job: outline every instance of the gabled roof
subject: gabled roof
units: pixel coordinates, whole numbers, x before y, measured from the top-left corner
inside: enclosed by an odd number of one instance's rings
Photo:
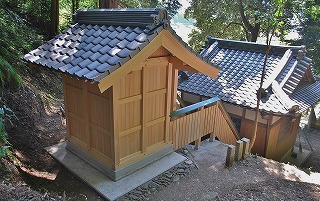
[[[247,42],[219,39],[210,37],[200,54],[214,63],[218,65],[221,69],[216,80],[200,73],[184,72],[188,75],[188,79],[182,79],[182,75],[179,79],[178,89],[179,90],[210,98],[216,96],[225,101],[234,104],[250,108],[256,108],[256,94],[259,87],[265,54],[266,49],[266,45]],[[284,114],[289,111],[297,109],[296,105],[305,109],[306,105],[302,107],[301,102],[297,102],[294,98],[298,92],[304,94],[297,85],[304,80],[308,86],[315,82],[313,90],[320,90],[320,82],[315,80],[311,71],[311,60],[304,55],[306,51],[304,46],[272,46],[269,54],[263,88],[267,91],[266,95],[261,102],[261,109],[267,111],[271,111]],[[308,105],[313,104],[320,99],[320,92],[314,98],[308,102]],[[292,83],[294,79],[294,86]]]
[[[192,51],[175,33],[170,26],[167,11],[164,9],[155,8],[151,9],[107,9],[85,10],[78,10],[74,17],[73,25],[41,46],[25,55],[23,59],[30,63],[43,66],[83,79],[99,83],[100,90],[104,91],[122,76],[131,71],[134,65],[127,66],[137,59],[144,60],[161,46],[165,48],[177,58],[198,71],[211,76],[216,76],[219,70],[215,65],[203,58],[198,54]]]

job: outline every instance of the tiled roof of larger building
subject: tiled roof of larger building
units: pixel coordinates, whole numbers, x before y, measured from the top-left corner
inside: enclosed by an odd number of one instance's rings
[[[28,62],[46,67],[81,78],[87,79],[91,81],[100,82],[100,80],[107,76],[132,58],[155,38],[159,32],[165,28],[178,38],[183,45],[187,47],[182,41],[168,25],[169,21],[166,9],[153,8],[151,9],[108,9],[86,10],[80,10],[75,14],[72,26],[38,48],[25,55],[23,59]],[[189,49],[191,52],[200,57],[200,55]]]
[[[220,66],[221,70],[218,75],[217,80],[199,73],[184,72],[188,75],[188,79],[179,78],[178,90],[187,92],[206,97],[218,97],[224,101],[250,108],[256,108],[256,94],[259,87],[264,60],[265,55],[266,45],[244,42],[218,39],[210,37],[200,54],[214,63]],[[307,70],[310,70],[310,64],[306,64],[306,60],[311,62],[305,55],[298,57],[299,50],[305,48],[302,46],[272,46],[270,52],[267,62],[266,73],[264,83],[271,83],[266,87],[268,92],[261,102],[261,110],[283,113],[287,113],[294,105],[300,105],[300,103],[291,101],[289,94],[293,96],[296,92],[287,93],[286,85],[292,78],[301,80]],[[300,76],[291,76],[297,69],[303,71]],[[280,85],[279,89],[272,85],[272,81],[276,81]],[[301,69],[302,62],[306,67]]]
[[[300,107],[300,111],[302,112],[307,109],[312,105],[320,100],[320,77],[316,76],[315,75],[315,79],[316,81],[311,83],[302,81],[297,87],[294,91],[290,97],[293,100],[298,103]]]

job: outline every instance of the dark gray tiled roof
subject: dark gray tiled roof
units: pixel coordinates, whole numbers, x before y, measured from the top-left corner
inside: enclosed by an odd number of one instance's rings
[[[224,101],[235,104],[251,108],[256,108],[256,94],[259,87],[265,54],[265,45],[237,41],[223,40],[214,38],[210,38],[200,54],[219,66],[221,69],[216,80],[200,73],[195,73],[185,72],[188,76],[188,80],[183,80],[180,76],[178,87],[179,90],[207,97],[218,97]],[[291,68],[297,68],[297,59],[296,54],[301,47],[272,46],[269,57],[268,56],[265,80],[272,79],[275,72],[277,72],[279,67],[286,69],[281,71],[277,77],[277,81],[286,83],[289,80],[285,73],[292,72]],[[275,112],[286,113],[290,109],[280,96],[281,93],[273,93],[271,88],[269,86],[267,96],[261,100],[261,109]],[[288,49],[292,49],[293,53],[284,66],[281,67],[280,62]]]
[[[108,9],[86,10],[80,10],[75,14],[72,26],[41,46],[25,55],[23,59],[28,62],[43,66],[78,77],[98,82],[128,61],[133,57],[155,38],[164,28],[170,31],[190,52],[199,57],[212,64],[187,46],[169,25],[168,13],[165,9],[154,8],[150,9]]]
[[[300,83],[294,91],[290,97],[293,100],[297,103],[299,104],[301,113],[303,111],[304,111],[314,104],[317,103],[320,99],[320,79],[315,80],[317,81],[311,83],[305,82]]]
[[[161,26],[161,20],[167,20],[158,16],[164,11],[160,9],[141,9],[137,10],[131,9],[127,11],[119,9],[110,10],[104,9],[102,10],[81,10],[77,12],[74,18],[74,24],[69,28],[63,32],[36,49],[25,55],[23,59],[29,62],[51,68],[77,77],[97,81],[111,73],[122,65],[137,53],[140,47],[149,42],[154,37],[155,31],[150,29],[156,26]],[[141,20],[141,24],[136,22]]]
[[[62,33],[31,52],[24,56],[24,60],[44,66],[82,78],[92,80],[105,73],[109,74],[119,67],[118,63],[134,52],[136,48],[142,44],[150,37],[148,29],[137,27],[105,25],[88,25],[76,23]],[[140,41],[136,40],[137,36],[140,36]]]

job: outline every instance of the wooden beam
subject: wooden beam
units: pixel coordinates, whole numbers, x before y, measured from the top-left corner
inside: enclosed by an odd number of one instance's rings
[[[84,102],[84,107],[86,108],[83,108],[85,112],[84,119],[84,121],[86,136],[85,138],[86,148],[88,152],[91,148],[90,130],[90,124],[89,119],[90,113],[89,108],[90,102],[89,104],[88,89],[88,83],[86,82],[81,81],[83,84],[83,93],[82,91]]]
[[[168,143],[169,139],[170,125],[170,116],[171,102],[172,104],[171,100],[172,78],[172,64],[170,63],[168,63],[167,72],[168,77],[167,78],[167,88],[166,97],[167,95],[166,104],[166,108],[165,125],[165,143]]]
[[[68,107],[67,90],[67,81],[68,77],[66,76],[62,76],[63,91],[64,97],[64,108],[66,121],[67,133],[67,138],[69,141],[71,133],[70,132],[71,129],[70,129],[69,118],[70,118],[69,115]]]
[[[146,127],[149,127],[162,122],[166,121],[165,117],[163,115],[162,117],[155,119],[151,121],[147,122]]]
[[[119,105],[118,101],[119,97],[119,83],[117,83],[113,85],[112,90],[112,104],[113,124],[112,128],[113,138],[113,150],[112,148],[113,153],[114,165],[114,170],[115,168],[116,170],[120,163],[120,159],[119,150],[120,152],[119,145]]]
[[[143,67],[142,70],[142,102],[141,100],[142,105],[141,106],[142,110],[141,114],[142,116],[141,120],[142,118],[141,126],[142,124],[141,135],[141,149],[142,153],[145,153],[147,150],[147,133],[146,135],[147,129],[147,104],[147,89],[148,79],[148,75],[146,67]]]
[[[270,140],[269,137],[270,139],[270,132],[273,119],[273,117],[272,113],[270,113],[267,121],[266,130],[266,136],[265,143],[264,152],[264,156],[266,156],[268,152],[268,144]]]
[[[167,63],[169,62],[169,58],[171,57],[165,56],[163,57],[157,57],[145,59],[147,60],[145,61],[147,66],[149,67],[152,66],[162,63]]]
[[[119,100],[119,105],[124,104],[131,102],[138,101],[136,100],[141,100],[142,99],[142,95],[138,94],[140,95],[137,95],[133,96],[120,99]]]
[[[172,102],[171,107],[171,112],[176,110],[176,103],[177,93],[178,77],[178,70],[173,68],[172,71],[172,84],[171,95],[172,93],[171,97],[172,101],[170,102]]]
[[[150,97],[161,94],[164,94],[168,91],[166,90],[168,89],[164,88],[162,89],[151,91],[147,93],[147,97]]]
[[[38,66],[37,64],[32,63],[28,62],[28,67],[30,68],[34,68]]]
[[[175,36],[171,34],[168,30],[164,30],[160,33],[162,34],[164,38],[162,41],[162,46],[168,50],[172,54],[179,59],[185,63],[189,66],[202,73],[214,78],[216,78],[220,70],[218,66],[213,66],[203,60],[191,52],[180,42],[179,42]]]
[[[122,137],[134,132],[136,132],[140,130],[141,130],[141,125],[140,125],[133,127],[129,129],[125,130],[119,132],[119,137]]]
[[[195,73],[199,73],[200,72],[191,67],[183,63],[183,61],[182,61],[176,57],[174,56],[170,56],[169,59],[170,63],[173,63],[173,67],[178,70],[186,71]]]

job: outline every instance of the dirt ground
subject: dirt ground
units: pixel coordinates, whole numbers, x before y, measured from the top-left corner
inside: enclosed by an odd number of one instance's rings
[[[61,86],[55,86],[60,82],[58,76],[50,72],[41,70],[30,77],[39,85],[31,85],[31,78],[25,78],[25,87],[18,92],[5,94],[6,103],[16,112],[18,119],[14,121],[15,126],[9,126],[8,130],[14,153],[17,159],[16,164],[17,168],[11,172],[0,172],[0,200],[103,200],[100,196],[63,167],[47,154],[43,148],[64,141],[66,133],[60,108],[63,104]],[[198,163],[199,168],[165,188],[146,197],[146,200],[265,200],[320,200],[320,185],[305,182],[301,175],[308,177],[299,170],[273,161],[253,156],[228,168],[224,168],[224,159],[212,155],[204,160],[193,158]],[[320,172],[320,130],[311,130],[304,133],[312,145],[314,153],[304,166],[309,174],[313,175],[310,171]],[[217,163],[211,164],[214,158]]]
[[[198,165],[199,169],[195,170],[186,177],[157,193],[147,198],[151,200],[159,201],[164,200],[173,200],[177,201],[182,200],[320,200],[320,174],[309,175],[293,166],[277,162],[253,155],[244,160],[237,162],[231,167],[225,169],[224,162],[224,158],[219,150],[223,150],[223,145],[218,145],[222,147],[212,151],[200,150],[191,152],[192,158]]]

